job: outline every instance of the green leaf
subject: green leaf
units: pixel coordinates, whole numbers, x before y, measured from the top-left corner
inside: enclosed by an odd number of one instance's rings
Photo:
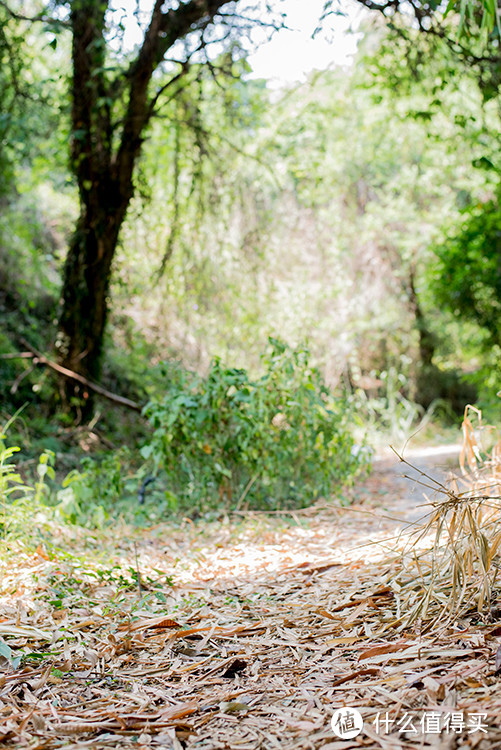
[[[231,471],[230,471],[224,467],[218,462],[214,462],[214,467],[218,473],[231,479],[232,475]]]
[[[2,637],[0,637],[0,656],[4,657],[12,666],[13,668],[17,668],[19,666],[22,656],[15,656],[12,650]]]

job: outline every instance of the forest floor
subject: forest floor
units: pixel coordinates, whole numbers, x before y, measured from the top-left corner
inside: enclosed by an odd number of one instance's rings
[[[324,502],[302,511],[268,514],[247,512],[213,524],[159,525],[142,532],[120,527],[93,537],[62,537],[51,551],[41,545],[35,553],[17,545],[1,566],[0,624],[2,671],[0,678],[0,744],[5,747],[54,748],[127,748],[132,747],[316,750],[443,748],[447,750],[501,748],[499,681],[496,656],[501,628],[492,619],[470,616],[428,629],[418,621],[406,628],[399,606],[403,579],[401,550],[409,547],[416,521],[427,512],[422,486],[401,476],[414,472],[390,453],[377,460],[372,474],[349,491],[350,506]],[[437,448],[405,455],[407,460],[440,481],[457,462],[457,449]],[[346,709],[358,709],[365,723],[361,732],[349,731],[353,714]],[[333,712],[341,707],[340,721],[338,738],[330,725]],[[136,570],[143,584],[138,590]],[[429,484],[417,471],[415,478]]]

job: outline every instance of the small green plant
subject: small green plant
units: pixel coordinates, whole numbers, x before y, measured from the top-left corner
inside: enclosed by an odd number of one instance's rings
[[[12,460],[13,456],[21,449],[16,446],[7,447],[5,444],[5,430],[0,435],[0,500],[1,516],[0,525],[4,538],[17,526],[20,519],[20,513],[26,506],[27,500],[33,493],[33,488],[26,485],[18,472],[15,464]],[[13,508],[17,509],[18,513],[12,513]]]
[[[20,655],[16,655],[14,651],[10,647],[6,641],[0,636],[0,656],[8,662],[12,667],[16,669],[19,665],[21,661],[22,657]]]
[[[408,379],[394,367],[389,367],[388,370],[380,372],[371,372],[371,376],[378,377],[381,384],[380,394],[370,397],[360,388],[356,389],[352,397],[352,404],[363,419],[364,431],[370,435],[383,437],[385,443],[390,442],[402,443],[407,439],[423,416],[425,410],[404,395],[408,387]]]
[[[45,450],[40,456],[37,468],[37,473],[39,478],[35,486],[35,502],[38,504],[48,492],[48,489],[46,483],[46,478],[53,480],[55,479],[55,473],[54,469],[55,455],[53,451]]]
[[[15,536],[21,536],[25,537],[38,534],[43,528],[48,529],[51,524],[51,509],[44,504],[49,495],[49,490],[46,484],[46,478],[55,479],[53,466],[54,454],[50,451],[45,451],[41,454],[37,468],[38,480],[33,487],[27,484],[19,473],[16,466],[12,459],[21,449],[16,446],[7,447],[5,443],[6,432],[14,417],[7,424],[0,436],[0,529],[4,538]]]
[[[15,446],[6,448],[2,441],[0,444],[0,493],[2,513],[2,524],[4,535],[6,535],[8,526],[8,510],[11,504],[10,497],[13,493],[23,493],[27,490],[20,476],[16,470],[16,466],[10,461],[19,448]]]
[[[169,492],[181,507],[207,507],[223,504],[235,509],[245,505],[271,509],[283,506],[305,506],[320,496],[329,496],[358,470],[364,458],[355,449],[351,428],[354,417],[345,400],[332,395],[318,371],[310,366],[308,350],[292,349],[276,339],[270,339],[270,348],[262,358],[266,373],[253,382],[245,369],[225,368],[217,358],[213,361],[208,375],[172,385],[163,398],[150,401],[145,410],[154,429],[152,440],[141,449],[142,456],[157,470],[166,471]]]
[[[129,460],[128,450],[124,448],[103,457],[100,461],[89,458],[84,459],[80,470],[72,470],[65,478],[62,483],[62,489],[57,493],[58,507],[59,514],[67,521],[85,526],[102,528],[108,517],[109,509],[113,507],[124,491],[124,466]]]

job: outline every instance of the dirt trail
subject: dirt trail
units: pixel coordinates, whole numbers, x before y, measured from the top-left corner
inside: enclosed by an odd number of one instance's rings
[[[449,486],[450,479],[460,475],[458,459],[461,447],[459,444],[435,446],[406,450],[403,456],[408,463],[402,463],[389,448],[377,455],[373,469],[373,479],[380,479],[388,485],[388,500],[395,512],[407,521],[414,521],[420,518],[428,499],[433,498],[438,490],[437,482]]]
[[[147,587],[140,600],[134,587],[127,591],[119,577],[90,581],[72,563],[19,556],[19,574],[28,597],[30,570],[36,583],[32,602],[5,604],[2,627],[15,626],[24,610],[37,613],[30,618],[42,632],[76,633],[76,640],[54,635],[51,649],[55,678],[45,664],[12,675],[0,695],[6,714],[0,704],[0,730],[4,721],[7,747],[80,748],[167,748],[171,750],[371,750],[488,750],[501,747],[500,709],[494,660],[498,644],[489,623],[460,622],[441,633],[399,628],[400,574],[396,553],[403,527],[422,513],[422,489],[401,476],[413,472],[390,455],[381,456],[371,476],[356,485],[346,508],[329,501],[298,512],[269,515],[251,513],[211,525],[159,526],[130,540],[117,541],[116,531],[109,540],[124,571],[136,558],[145,582],[162,570],[172,575],[174,587],[164,587],[159,598]],[[457,464],[457,449],[406,452],[406,459],[437,479]],[[359,709],[365,723],[359,736],[337,739],[330,724],[334,710],[342,706]],[[56,589],[68,591],[62,605],[53,605]],[[16,590],[15,571],[10,570],[5,590]],[[407,716],[416,730],[402,728]],[[455,729],[443,724],[453,716]],[[11,741],[17,730],[22,742]]]
[[[280,511],[274,514],[250,511],[227,519],[225,523],[204,528],[203,539],[188,527],[170,543],[178,556],[189,553],[177,572],[177,579],[188,587],[202,575],[204,582],[226,580],[230,577],[272,575],[292,565],[341,564],[365,560],[368,564],[384,556],[392,545],[392,540],[412,529],[412,524],[426,516],[428,499],[437,496],[434,491],[422,486],[421,482],[433,485],[420,471],[444,484],[458,469],[459,446],[439,446],[405,452],[405,457],[415,468],[401,462],[389,448],[377,456],[370,475],[357,481],[347,494],[347,503],[340,506],[338,496],[329,502],[322,501],[309,508],[296,511]],[[203,558],[203,574],[199,567]]]
[[[418,482],[431,483],[419,474],[420,470],[440,482],[447,483],[450,477],[459,473],[458,457],[460,446],[452,445],[405,451],[405,457],[415,468],[401,462],[389,448],[377,456],[370,475],[358,481],[348,494],[349,503],[340,507],[338,497],[329,503],[321,502],[309,508],[293,512],[279,512],[275,514],[249,513],[229,519],[227,525],[213,527],[216,536],[205,533],[206,542],[201,549],[207,579],[232,576],[251,575],[277,571],[292,564],[310,564],[335,561],[344,563],[351,560],[374,559],[374,555],[383,556],[387,548],[385,544],[377,553],[373,548],[372,542],[396,536],[427,514],[427,500],[436,496],[434,489],[429,490]],[[198,561],[185,566],[186,575],[183,579],[187,586],[197,572]],[[235,532],[234,523],[243,519],[243,529],[236,545],[231,542],[240,532]]]

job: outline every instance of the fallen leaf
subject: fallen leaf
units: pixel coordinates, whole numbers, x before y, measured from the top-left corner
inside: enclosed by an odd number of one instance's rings
[[[231,714],[249,710],[249,705],[243,702],[233,701],[226,702],[222,701],[219,705],[220,710],[225,713]]]
[[[247,661],[240,659],[235,659],[227,668],[222,674],[222,677],[227,678],[231,678],[235,677],[238,673],[243,671],[247,666]]]
[[[358,662],[378,655],[400,651],[405,648],[409,645],[407,641],[400,641],[396,643],[390,643],[384,644],[377,646],[372,647],[363,651],[358,658]]]
[[[495,667],[497,673],[501,668],[501,645],[499,645],[496,652],[495,661]]]

